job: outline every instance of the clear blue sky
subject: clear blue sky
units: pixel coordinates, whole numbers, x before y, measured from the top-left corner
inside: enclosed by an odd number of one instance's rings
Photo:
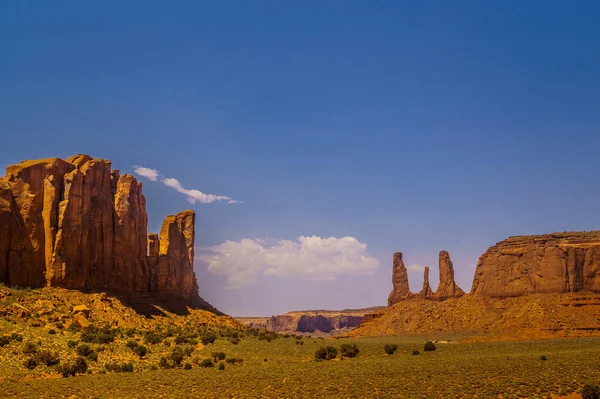
[[[157,231],[165,215],[190,207],[197,212],[197,246],[204,248],[242,239],[296,240],[298,236],[352,237],[368,246],[368,255],[380,261],[373,274],[361,276],[341,273],[324,282],[301,276],[260,275],[256,281],[237,289],[227,289],[227,276],[209,273],[203,261],[195,265],[202,296],[219,308],[234,315],[266,315],[304,308],[344,308],[384,304],[390,288],[392,252],[404,251],[407,264],[433,265],[432,280],[437,285],[437,252],[443,248],[451,252],[459,284],[468,292],[477,259],[488,247],[510,235],[600,229],[600,3],[593,1],[371,1],[126,1],[81,2],[5,1],[0,4],[0,167],[26,159],[84,153],[113,160],[113,167],[132,174],[134,164],[156,169],[164,176],[175,178],[186,188],[231,197],[245,203],[188,204],[185,196],[159,182],[143,179],[151,230]],[[413,291],[420,287],[421,271],[409,272]]]

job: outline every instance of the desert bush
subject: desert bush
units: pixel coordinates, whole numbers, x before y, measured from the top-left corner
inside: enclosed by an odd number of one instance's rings
[[[187,362],[184,365],[184,370],[188,370],[192,369],[192,367],[191,363]]]
[[[21,342],[23,341],[23,335],[18,333],[12,333],[10,337],[11,342],[12,341]]]
[[[36,353],[37,351],[37,344],[33,342],[25,342],[27,343],[23,344],[22,353],[31,355]]]
[[[239,363],[243,363],[244,360],[240,358],[227,358],[225,361],[226,363],[234,365]]]
[[[397,349],[399,347],[395,344],[385,344],[384,347],[384,351],[389,355],[393,355]]]
[[[213,352],[212,355],[213,359],[215,363],[226,358],[226,354],[223,352]]]
[[[204,333],[200,338],[203,345],[204,344],[205,345],[214,343],[214,342],[217,338],[217,337],[214,333],[210,332],[206,332],[208,333]]]
[[[232,338],[231,338],[230,342],[234,345],[236,345],[240,343],[240,339],[236,337]]]
[[[159,367],[163,369],[166,369],[173,368],[173,367],[168,361],[165,357],[161,357],[160,361],[159,362]]]
[[[208,358],[203,360],[202,361],[199,365],[202,367],[206,368],[213,367],[214,365],[212,359]]]
[[[106,371],[121,372],[133,372],[134,368],[133,364],[131,362],[127,363],[122,363],[114,362],[115,361],[105,364],[105,367]]]
[[[77,346],[77,342],[72,340],[68,340],[67,343],[67,347],[69,348],[73,348]]]
[[[585,384],[580,391],[580,393],[582,397],[582,399],[600,399],[600,388],[598,385],[594,384]]]
[[[435,351],[437,348],[432,341],[427,341],[424,346],[424,351],[426,352],[431,351]]]
[[[340,347],[340,352],[342,357],[353,358],[357,356],[359,352],[359,347],[355,344],[342,344]]]
[[[147,353],[147,349],[146,347],[142,345],[139,345],[134,348],[134,352],[141,358],[144,357]]]
[[[135,336],[137,332],[135,328],[129,328],[124,331],[125,336],[132,338],[131,337]]]
[[[175,347],[174,347],[170,355],[169,354],[169,358],[173,361],[174,365],[179,366],[183,360],[185,356],[185,353],[182,347],[178,346],[177,346]]]
[[[11,340],[10,337],[6,336],[0,336],[0,347],[3,347],[9,344],[10,344]]]
[[[46,365],[47,366],[52,366],[60,363],[60,359],[58,355],[58,353],[53,353],[48,350],[40,350],[36,352],[35,358],[38,363],[42,363]]]
[[[87,358],[88,359],[92,361],[97,361],[98,359],[98,353],[96,352],[91,352],[90,354],[86,356]]]
[[[24,361],[24,365],[27,369],[31,369],[31,370],[36,368],[38,364],[34,357],[30,357]]]
[[[544,361],[548,360],[547,357],[548,356],[543,355],[541,357],[540,355],[540,360]]]
[[[48,332],[48,334],[53,335],[57,334],[56,333],[56,330],[52,329],[51,328]]]
[[[74,361],[76,362],[60,364],[56,369],[59,373],[63,375],[64,379],[70,376],[74,376],[77,374],[83,374],[88,370],[88,366],[86,361],[83,357],[79,357]]]
[[[126,347],[133,350],[140,344],[134,340],[128,340],[126,344]]]
[[[76,353],[80,356],[86,357],[95,352],[94,351],[89,345],[85,344],[79,344],[76,349]]]
[[[153,332],[150,332],[145,335],[145,342],[149,344],[157,344],[163,341],[162,337],[160,337],[157,333]]]
[[[320,347],[315,353],[315,359],[320,360],[329,360],[333,359],[337,357],[337,348],[336,348],[332,346],[327,346],[325,347]]]
[[[410,353],[413,355],[418,355],[421,353],[417,350],[414,350]]]
[[[81,333],[81,341],[91,343],[105,344],[109,343],[114,342],[118,330],[112,329],[107,325],[100,329],[93,325],[91,325],[83,329]]]
[[[220,363],[218,367],[218,370],[223,370],[225,369],[225,365],[222,363]]]

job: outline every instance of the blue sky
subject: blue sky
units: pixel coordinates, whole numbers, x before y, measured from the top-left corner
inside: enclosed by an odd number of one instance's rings
[[[141,178],[148,203],[150,231],[158,231],[164,216],[189,207],[197,212],[197,245],[200,251],[225,243],[258,243],[276,258],[288,254],[281,240],[291,245],[294,262],[287,270],[285,262],[263,266],[260,259],[249,259],[255,277],[233,290],[226,274],[247,271],[240,260],[234,269],[220,263],[215,274],[199,259],[196,266],[202,296],[221,309],[234,315],[268,315],[297,309],[358,307],[384,304],[390,288],[392,252],[404,251],[406,264],[432,265],[432,282],[437,283],[437,254],[442,248],[451,252],[459,285],[468,292],[478,257],[491,245],[511,235],[600,228],[600,183],[600,5],[592,1],[422,1],[406,2],[378,1],[329,1],[115,2],[3,2],[0,6],[0,167],[26,159],[87,153],[112,160],[115,168],[132,174],[135,165],[159,170],[162,176],[176,179],[185,188],[235,198],[244,204],[187,202],[186,196],[158,181]],[[312,276],[310,249],[296,247],[298,236],[351,237],[368,247],[354,251],[352,256],[366,255],[368,265],[361,274],[346,264],[325,264],[325,272]],[[409,271],[413,291],[421,286],[421,271]],[[321,250],[314,259],[316,263],[336,254]]]

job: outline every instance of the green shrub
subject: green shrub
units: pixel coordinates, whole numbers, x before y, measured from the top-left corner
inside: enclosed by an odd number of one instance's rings
[[[357,356],[359,352],[359,347],[355,344],[342,344],[340,347],[340,352],[342,357],[353,358]]]
[[[329,360],[333,359],[337,357],[337,348],[336,348],[332,346],[327,346],[325,347],[320,347],[315,353],[315,359],[320,360]]]
[[[144,357],[147,353],[147,349],[146,347],[142,345],[139,345],[135,347],[134,351],[140,358]]]
[[[200,338],[203,345],[204,344],[205,345],[214,343],[214,342],[217,338],[217,336],[213,333],[211,332],[203,334]]]
[[[243,363],[244,360],[240,358],[227,358],[225,361],[226,363],[234,365],[238,363]]]
[[[236,337],[233,338],[229,341],[234,345],[236,345],[240,343],[240,339]]]
[[[10,338],[12,341],[21,342],[23,341],[23,335],[21,334],[16,333],[12,333],[10,337]]]
[[[435,351],[437,349],[433,342],[431,341],[427,341],[424,346],[424,351],[426,352],[431,351]]]
[[[384,347],[384,351],[389,355],[393,355],[397,349],[399,347],[395,344],[385,344]]]
[[[88,356],[87,354],[87,359],[91,360],[92,361],[97,361],[98,359],[98,354],[95,352],[91,352]]]
[[[57,334],[56,333],[56,330],[52,329],[51,328],[48,332],[48,334],[53,335]]]
[[[214,365],[212,359],[208,358],[201,361],[200,366],[206,368],[213,367]]]
[[[59,373],[63,375],[64,379],[70,376],[74,376],[77,374],[83,374],[88,370],[88,366],[86,361],[83,357],[79,357],[72,363],[68,363],[60,364],[56,369]]]
[[[187,361],[184,365],[184,370],[188,370],[192,369],[192,365],[188,362]]]
[[[156,333],[154,332],[150,332],[145,335],[145,342],[149,344],[157,344],[161,342],[162,342],[163,339]]]
[[[31,370],[36,368],[38,364],[34,357],[30,357],[24,361],[24,365],[27,369],[31,369]]]
[[[544,361],[548,360],[546,356],[545,355],[541,355],[543,356],[540,356],[540,360]]]
[[[215,352],[211,354],[215,363],[226,358],[226,354],[223,352]]]
[[[220,363],[218,367],[218,370],[223,370],[225,369],[225,365],[222,363]]]
[[[135,350],[136,346],[137,348],[139,344],[134,340],[128,340],[126,344],[126,347],[130,349]]]
[[[183,360],[185,355],[185,353],[182,347],[178,346],[176,346],[172,351],[169,357],[173,362],[176,366],[179,366]]]
[[[580,393],[582,397],[582,399],[600,399],[600,388],[598,385],[592,384],[585,384],[581,390],[580,389]]]
[[[421,353],[417,350],[414,350],[410,353],[413,355],[418,355]]]
[[[122,363],[113,362],[105,364],[105,367],[106,371],[121,372],[133,372],[134,368],[134,367],[132,363]]]
[[[163,369],[167,369],[172,368],[174,367],[169,363],[165,357],[161,357],[160,361],[159,362],[159,367]]]
[[[11,340],[10,337],[6,336],[0,336],[0,347],[3,347],[9,344],[10,344]]]
[[[85,344],[79,344],[76,349],[76,353],[80,356],[86,357],[95,352],[94,351],[89,345]]]
[[[23,354],[27,354],[31,355],[36,353],[37,351],[37,345],[33,342],[27,342],[23,345],[22,352]]]
[[[60,363],[60,359],[57,353],[53,353],[48,350],[41,350],[36,352],[35,358],[38,363],[42,363],[47,365],[45,366],[52,366]]]
[[[72,340],[68,340],[70,341],[67,341],[67,347],[69,348],[73,348],[77,346],[77,342]]]
[[[81,341],[91,343],[105,344],[109,343],[114,342],[118,329],[112,329],[107,325],[100,329],[93,325],[90,325],[82,330],[81,335]]]

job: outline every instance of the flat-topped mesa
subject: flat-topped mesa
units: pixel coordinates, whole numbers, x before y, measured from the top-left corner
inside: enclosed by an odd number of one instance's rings
[[[403,261],[403,256],[401,252],[396,252],[393,257],[393,265],[392,278],[393,288],[388,297],[388,305],[391,306],[396,303],[411,296],[412,295],[409,289],[409,285],[407,271]]]
[[[433,295],[434,294],[430,286],[429,279],[429,267],[425,265],[424,271],[423,286],[421,291],[417,294],[416,293],[416,297],[424,299],[430,299]]]
[[[443,250],[439,254],[439,274],[440,282],[436,291],[433,295],[433,299],[440,300],[444,300],[450,298],[455,298],[463,296],[465,294],[463,290],[455,284],[453,264],[447,251]]]
[[[600,230],[589,232],[575,232],[555,233],[544,235],[510,237],[490,248],[480,257],[476,269],[471,293],[495,297],[516,296],[532,293],[552,293],[575,292],[583,290],[600,291]]]
[[[123,294],[148,293],[162,297],[164,293],[172,299],[190,300],[205,306],[198,295],[198,285],[193,271],[195,214],[191,210],[167,218],[162,228],[160,248],[157,234],[148,236],[147,227],[146,199],[142,193],[142,185],[135,177],[112,170],[110,161],[79,154],[65,160],[54,158],[23,162],[6,167],[6,179],[0,179],[0,281],[10,285],[38,287],[57,286],[73,289],[103,290]]]

